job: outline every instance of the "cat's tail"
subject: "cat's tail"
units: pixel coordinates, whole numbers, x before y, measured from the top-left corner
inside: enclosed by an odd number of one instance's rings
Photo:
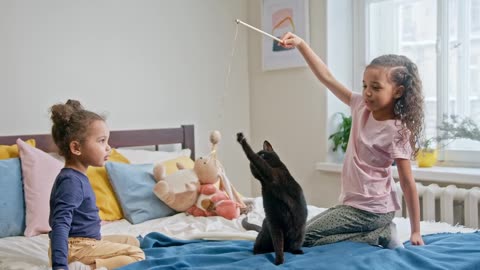
[[[243,227],[247,230],[251,230],[259,232],[261,231],[262,227],[255,224],[251,223],[248,222],[248,217],[245,217],[242,221],[241,223]]]

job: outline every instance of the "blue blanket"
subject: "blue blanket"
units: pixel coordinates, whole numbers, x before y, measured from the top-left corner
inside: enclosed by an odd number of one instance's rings
[[[405,248],[390,250],[362,243],[350,242],[343,242],[310,248],[303,248],[305,255],[294,255],[290,253],[285,253],[285,263],[280,266],[273,265],[274,253],[258,255],[252,255],[253,242],[244,240],[220,241],[211,241],[197,240],[189,241],[174,239],[159,233],[150,233],[141,240],[141,247],[145,252],[147,259],[121,268],[122,270],[169,269],[220,269],[224,270],[247,269],[353,269],[357,270],[386,269],[449,269],[480,269],[480,232],[473,233],[447,233],[424,236],[425,246],[412,246],[409,242],[405,243]]]

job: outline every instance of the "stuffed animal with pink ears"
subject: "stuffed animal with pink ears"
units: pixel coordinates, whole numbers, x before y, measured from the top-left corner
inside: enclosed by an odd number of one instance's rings
[[[224,168],[223,167],[217,158],[216,151],[216,147],[222,137],[218,131],[213,131],[210,136],[210,141],[212,144],[212,152],[206,157],[199,158],[195,161],[194,170],[198,178],[200,185],[198,190],[199,195],[195,204],[186,211],[193,216],[221,216],[229,220],[236,218],[240,215],[240,209],[245,206],[245,205],[240,197],[228,180],[224,172]]]

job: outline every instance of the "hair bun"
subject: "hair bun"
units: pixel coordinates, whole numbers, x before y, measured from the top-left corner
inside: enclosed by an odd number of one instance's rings
[[[50,110],[51,112],[51,120],[56,124],[64,124],[62,125],[68,124],[73,113],[83,110],[83,106],[81,105],[79,101],[70,99],[64,104],[56,104],[52,106]]]
[[[84,109],[80,102],[76,100],[69,99],[65,104],[68,106],[72,107],[74,110],[75,111],[79,111]]]

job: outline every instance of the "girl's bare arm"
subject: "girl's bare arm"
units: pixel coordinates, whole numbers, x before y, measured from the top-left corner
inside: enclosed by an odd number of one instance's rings
[[[419,200],[415,182],[412,174],[410,160],[404,159],[395,159],[399,175],[400,185],[402,189],[405,199],[411,226],[411,235],[410,240],[413,245],[424,245],[424,243],[420,233],[420,211]]]
[[[350,99],[353,92],[344,86],[344,85],[337,81],[326,65],[322,60],[310,47],[304,40],[292,33],[288,32],[282,38],[282,42],[278,45],[288,48],[292,48],[296,47],[302,55],[306,61],[312,71],[321,82],[338,98],[347,105],[350,105]]]

